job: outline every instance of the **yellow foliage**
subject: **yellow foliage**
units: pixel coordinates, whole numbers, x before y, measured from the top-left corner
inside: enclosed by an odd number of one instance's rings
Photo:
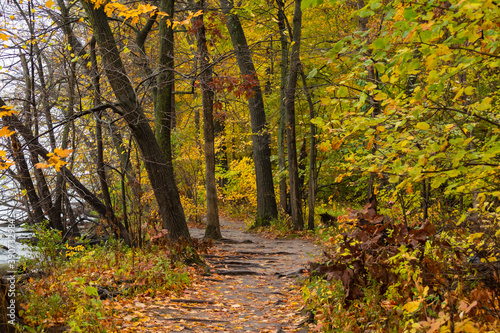
[[[205,209],[205,203],[196,202],[192,199],[184,195],[180,195],[181,202],[185,213],[186,217],[189,221],[198,222],[201,220],[202,213]]]
[[[7,116],[9,116],[17,112],[15,111],[14,111],[12,106],[4,106],[0,107],[0,117]]]
[[[47,155],[49,158],[47,162],[49,163],[39,163],[35,164],[35,167],[39,169],[44,169],[52,166],[59,172],[61,167],[67,164],[68,163],[61,159],[64,158],[68,156],[74,150],[68,149],[63,150],[65,149],[55,148],[54,153],[50,153]]]
[[[228,184],[223,189],[224,197],[223,202],[233,207],[230,208],[245,208],[253,212],[256,211],[257,203],[257,194],[254,165],[252,159],[245,157],[241,158],[243,159],[231,161],[229,169],[231,170],[222,176],[228,180]]]

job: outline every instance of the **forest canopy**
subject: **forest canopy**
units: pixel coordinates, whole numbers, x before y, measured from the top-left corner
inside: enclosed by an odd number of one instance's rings
[[[53,227],[65,229],[78,201],[108,220],[109,226],[126,239],[132,225],[137,228],[141,213],[154,219],[156,213],[172,237],[188,237],[185,218],[199,220],[205,209],[222,204],[233,208],[244,207],[265,225],[280,212],[291,214],[294,227],[301,230],[303,214],[310,210],[309,225],[314,226],[314,202],[330,209],[333,195],[338,201],[362,204],[375,194],[396,205],[406,222],[408,213],[420,211],[419,219],[426,220],[433,214],[462,221],[470,215],[469,209],[496,211],[498,204],[498,95],[498,7],[495,1],[364,1],[242,2],[147,1],[131,3],[118,1],[11,1],[2,3],[1,51],[2,69],[2,167],[11,189],[2,201],[27,213],[31,222],[47,218]],[[155,197],[159,209],[145,204]]]

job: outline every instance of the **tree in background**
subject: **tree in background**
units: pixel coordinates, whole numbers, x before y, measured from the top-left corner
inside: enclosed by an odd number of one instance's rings
[[[251,82],[251,89],[252,93],[248,101],[251,119],[252,129],[253,155],[254,159],[257,188],[257,208],[256,225],[269,225],[271,220],[277,218],[277,208],[273,182],[271,162],[270,134],[267,123],[262,92],[245,34],[241,25],[238,15],[233,11],[234,5],[232,0],[221,0],[222,11],[226,14],[227,18],[226,26],[229,32],[240,70],[243,80]]]

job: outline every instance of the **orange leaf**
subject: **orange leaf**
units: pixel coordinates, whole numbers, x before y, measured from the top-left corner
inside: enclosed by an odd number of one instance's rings
[[[54,153],[58,156],[63,158],[69,156],[73,150],[71,149],[65,149],[55,148]]]
[[[49,165],[42,163],[39,163],[35,164],[35,167],[38,169],[45,169],[49,167]]]
[[[10,131],[8,127],[6,126],[1,129],[0,130],[0,137],[8,137],[15,133],[14,131]]]
[[[13,107],[11,106],[4,106],[0,107],[0,117],[5,116],[9,116],[17,112],[13,110],[12,111]]]

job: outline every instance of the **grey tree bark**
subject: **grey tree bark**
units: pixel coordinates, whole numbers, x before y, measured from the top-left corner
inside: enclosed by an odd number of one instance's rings
[[[286,168],[285,135],[286,131],[285,130],[286,112],[285,105],[285,94],[287,85],[288,61],[289,56],[288,47],[288,39],[285,32],[286,30],[286,24],[285,22],[286,18],[284,10],[284,4],[283,0],[276,0],[278,7],[278,23],[281,46],[281,51],[280,72],[281,76],[280,87],[280,105],[279,107],[280,113],[278,135],[278,155],[279,177],[280,204],[282,211],[286,213],[288,210],[287,182],[285,174]]]
[[[287,136],[288,162],[290,186],[290,201],[292,216],[292,223],[295,230],[303,230],[303,221],[301,199],[299,186],[298,167],[296,145],[295,110],[295,98],[297,81],[297,77],[301,66],[300,59],[301,28],[302,22],[301,0],[296,0],[295,4],[293,22],[293,38],[290,62],[290,68],[286,93]]]
[[[312,94],[307,84],[306,77],[302,67],[300,72],[302,80],[304,92],[306,96],[308,103],[310,115],[310,134],[309,173],[308,196],[308,229],[313,231],[314,227],[314,217],[315,205],[317,176],[316,167],[317,148],[316,147],[316,127],[311,120],[315,117],[314,106],[312,98]]]
[[[270,144],[271,142],[267,124],[262,91],[260,85],[246,38],[240,21],[238,15],[230,12],[234,7],[233,0],[220,0],[222,10],[227,18],[226,25],[230,35],[240,71],[245,80],[254,80],[256,83],[252,89],[253,96],[248,101],[251,119],[253,150],[253,156],[255,165],[257,192],[257,208],[256,225],[269,225],[271,220],[277,218],[277,209],[272,172],[272,167],[270,159],[271,153]]]
[[[176,183],[171,163],[165,156],[158,143],[146,117],[140,105],[135,91],[127,75],[105,13],[102,7],[96,9],[93,4],[85,0],[79,0],[87,14],[97,41],[108,80],[118,101],[120,109],[123,110],[123,118],[127,123],[140,150],[158,205],[164,228],[168,230],[168,236],[173,240],[185,239],[190,241],[190,236]]]
[[[211,86],[213,80],[212,71],[212,65],[210,62],[207,45],[203,15],[200,15],[193,20],[193,25],[196,32],[198,51],[198,61],[200,68],[200,80],[202,93],[203,115],[204,125],[203,125],[205,141],[205,174],[207,205],[207,223],[204,237],[208,239],[218,239],[222,238],[220,228],[218,212],[217,195],[215,171],[215,146],[214,123],[213,111],[214,97],[214,93]],[[204,0],[199,0],[196,4],[196,10],[206,10]]]
[[[159,64],[157,80],[157,93],[154,114],[155,112],[156,139],[167,161],[166,167],[169,169],[169,173],[173,173],[171,139],[171,134],[172,124],[174,117],[174,70],[174,37],[173,24],[167,24],[167,20],[173,20],[174,12],[174,0],[160,0],[159,10],[169,15],[167,16],[162,16],[159,21]]]

